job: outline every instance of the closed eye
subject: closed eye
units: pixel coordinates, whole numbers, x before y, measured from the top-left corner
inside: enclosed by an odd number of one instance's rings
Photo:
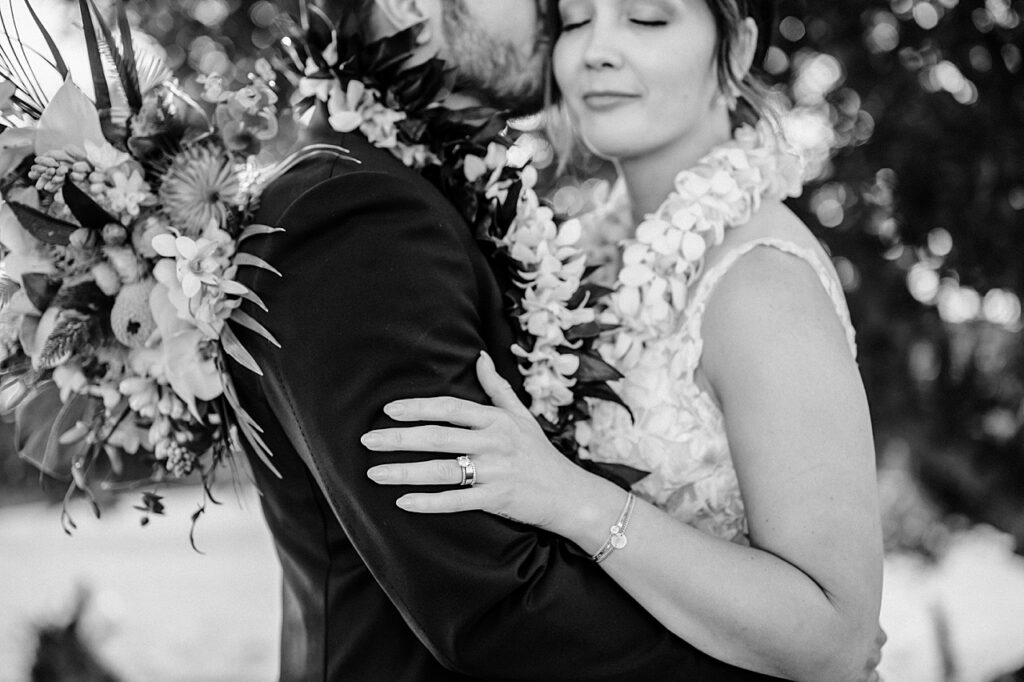
[[[561,32],[569,32],[581,28],[589,23],[589,20],[579,20],[581,21],[567,22],[563,23],[561,27]]]
[[[669,22],[662,20],[652,20],[630,19],[631,23],[641,26],[650,27],[666,26]]]

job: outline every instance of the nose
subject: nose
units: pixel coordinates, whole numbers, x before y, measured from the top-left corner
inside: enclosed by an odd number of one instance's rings
[[[597,19],[593,22],[588,38],[583,57],[585,65],[589,69],[598,70],[619,68],[622,64],[621,54],[615,43],[613,32],[608,24],[609,22]]]

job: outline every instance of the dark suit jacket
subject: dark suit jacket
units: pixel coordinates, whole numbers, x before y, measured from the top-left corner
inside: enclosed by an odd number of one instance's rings
[[[396,398],[453,395],[483,403],[486,398],[475,377],[474,363],[481,348],[490,352],[502,374],[521,387],[511,352],[512,335],[502,314],[502,296],[487,263],[457,210],[427,181],[360,137],[327,133],[321,140],[346,146],[362,163],[326,158],[309,162],[284,176],[265,192],[257,222],[286,228],[286,232],[248,241],[244,247],[278,267],[284,278],[246,266],[239,278],[268,304],[269,314],[255,313],[284,346],[280,351],[250,333],[242,337],[266,374],[262,379],[236,366],[232,368],[244,405],[265,431],[281,480],[252,457],[265,515],[274,536],[283,569],[282,679],[320,680],[743,680],[764,678],[716,662],[670,634],[578,550],[557,536],[480,512],[438,516],[409,514],[393,504],[404,489],[378,486],[365,477],[370,465],[389,459],[406,461],[436,458],[427,453],[371,454],[358,442],[361,433],[390,424],[381,407]]]

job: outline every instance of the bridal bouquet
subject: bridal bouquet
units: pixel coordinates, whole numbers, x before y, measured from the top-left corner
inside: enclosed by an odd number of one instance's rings
[[[202,105],[183,93],[156,59],[137,54],[122,4],[116,2],[119,43],[90,0],[79,0],[95,96],[91,99],[71,80],[65,59],[27,0],[24,4],[49,52],[44,68],[55,71],[60,86],[47,97],[37,62],[29,65],[20,37],[2,36],[9,49],[0,49],[0,192],[4,201],[0,210],[0,406],[16,415],[18,452],[50,474],[69,481],[68,499],[79,490],[92,500],[95,481],[108,473],[121,474],[128,455],[145,464],[145,481],[162,481],[199,473],[208,495],[214,469],[240,447],[240,434],[270,467],[258,427],[242,408],[226,370],[227,356],[256,373],[260,371],[232,329],[246,327],[275,344],[272,335],[239,308],[244,299],[263,306],[258,297],[234,279],[239,267],[273,268],[238,248],[247,238],[276,230],[248,223],[259,175],[252,160],[261,143],[277,135],[276,99],[270,65],[261,62],[244,87],[230,91],[218,77],[206,79]],[[146,492],[141,510],[160,514],[160,497]],[[64,506],[65,529],[75,527]]]

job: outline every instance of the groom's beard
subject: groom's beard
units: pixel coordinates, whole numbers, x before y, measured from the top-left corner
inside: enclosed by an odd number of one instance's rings
[[[524,116],[541,110],[545,105],[545,76],[548,66],[546,43],[539,34],[532,45],[520,46],[488,34],[457,10],[450,11],[446,9],[444,16],[444,28],[448,45],[457,66],[455,90],[477,96],[483,104],[509,111],[512,116]]]

